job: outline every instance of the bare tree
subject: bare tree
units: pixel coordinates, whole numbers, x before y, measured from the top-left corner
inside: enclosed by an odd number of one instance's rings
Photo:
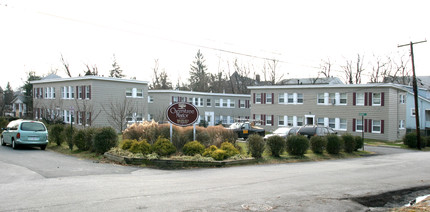
[[[108,122],[114,127],[121,132],[126,128],[127,121],[127,117],[128,117],[135,111],[137,104],[130,99],[125,97],[123,98],[125,99],[115,101],[111,101],[109,105],[106,106],[102,104],[101,106],[104,112],[107,114],[108,118]]]
[[[320,69],[322,69],[318,72],[321,74],[325,77],[327,78],[331,77],[331,71],[333,64],[330,60],[329,58],[326,60],[321,60]]]
[[[345,75],[345,79],[346,83],[353,84],[359,84],[361,83],[362,73],[365,71],[364,66],[364,56],[360,56],[360,54],[357,54],[357,59],[355,63],[355,67],[353,66],[354,62],[351,60],[346,60],[346,64],[343,66],[340,67],[343,69]]]
[[[87,71],[85,71],[85,74],[86,76],[89,75],[97,76],[98,74],[98,69],[96,65],[94,65],[90,68],[91,67],[87,64],[85,64],[85,65],[87,69]]]
[[[62,63],[65,68],[66,74],[70,77],[72,77],[69,67],[69,63],[65,61],[65,60],[62,54],[61,55],[61,59]]]
[[[284,75],[284,74],[279,73],[278,69],[277,69],[279,60],[273,59],[269,61],[266,61],[268,65],[270,77],[269,80],[273,86],[274,85],[277,84],[283,79]]]
[[[387,77],[391,76],[391,72],[392,68],[391,59],[392,58],[388,57],[384,60],[380,58],[382,57],[377,56],[373,56],[375,57],[375,60],[372,66],[372,69],[370,82],[373,83],[384,82]]]

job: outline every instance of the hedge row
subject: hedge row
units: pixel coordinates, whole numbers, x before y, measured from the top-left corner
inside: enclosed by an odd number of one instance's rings
[[[97,128],[92,128],[78,129],[67,126],[60,124],[56,124],[49,127],[49,141],[56,143],[59,147],[63,142],[67,142],[70,150],[74,150],[73,149],[75,145],[79,150],[86,151],[88,150],[94,152],[102,154],[110,149],[110,148],[118,146],[118,136],[116,132],[113,128],[109,127]]]
[[[414,132],[406,134],[403,138],[403,143],[409,147],[410,148],[417,148],[418,144],[417,138],[417,134]],[[421,137],[421,141],[420,144],[421,148],[425,148],[426,146],[430,147],[430,136],[425,136],[427,137]]]
[[[363,147],[363,143],[361,137],[357,136],[353,136],[349,134],[345,134],[340,137],[336,135],[331,135],[323,137],[319,136],[314,136],[309,141],[306,137],[298,135],[290,136],[286,139],[276,135],[268,138],[266,143],[263,138],[257,135],[250,135],[247,141],[248,149],[249,153],[255,158],[261,158],[263,153],[265,149],[269,150],[272,156],[279,157],[285,150],[291,155],[295,155],[300,156],[305,154],[309,148],[316,154],[320,154],[326,151],[330,154],[338,154],[342,149],[346,152],[350,153],[359,149]]]

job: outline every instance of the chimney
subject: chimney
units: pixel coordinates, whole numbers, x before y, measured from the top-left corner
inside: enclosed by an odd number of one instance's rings
[[[256,76],[256,82],[259,83],[260,83],[260,75],[258,73]]]

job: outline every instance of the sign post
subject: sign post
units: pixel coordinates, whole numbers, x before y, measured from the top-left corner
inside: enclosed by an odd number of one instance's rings
[[[364,152],[364,116],[367,116],[367,113],[359,113],[359,117],[360,115],[362,119],[362,127],[363,125],[362,130],[362,136],[363,150]]]
[[[194,124],[193,134],[195,135],[193,137],[195,141],[196,135],[195,128],[195,122],[198,120],[199,116],[199,112],[197,108],[193,105],[189,103],[183,102],[178,102],[180,103],[175,103],[170,105],[166,110],[167,118],[170,124],[170,138],[171,142],[172,140],[172,124],[174,124],[180,126],[187,126],[192,125]]]

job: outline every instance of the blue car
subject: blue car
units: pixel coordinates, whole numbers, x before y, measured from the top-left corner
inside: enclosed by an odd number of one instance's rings
[[[19,146],[22,145],[35,146],[39,146],[44,151],[48,143],[48,132],[46,126],[42,122],[29,120],[25,120],[19,119],[21,120],[16,120],[9,123],[6,128],[1,129],[3,130],[1,137],[1,145],[4,146],[7,144],[11,145],[14,150]]]

